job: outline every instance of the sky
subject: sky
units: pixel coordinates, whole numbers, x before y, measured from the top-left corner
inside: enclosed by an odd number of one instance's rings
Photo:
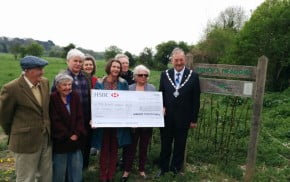
[[[0,5],[0,36],[24,38],[31,38],[43,41],[52,40],[56,45],[65,46],[72,42],[75,46],[98,51],[103,51],[110,46],[113,45],[137,55],[146,47],[154,49],[156,45],[171,40],[178,42],[183,41],[189,44],[196,44],[202,37],[205,29],[209,21],[215,19],[222,11],[231,6],[235,6],[242,7],[249,16],[264,0],[159,0],[1,0]]]

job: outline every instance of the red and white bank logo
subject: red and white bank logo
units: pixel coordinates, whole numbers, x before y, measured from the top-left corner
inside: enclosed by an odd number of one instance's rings
[[[119,97],[119,94],[117,93],[111,93],[111,96],[114,97]]]

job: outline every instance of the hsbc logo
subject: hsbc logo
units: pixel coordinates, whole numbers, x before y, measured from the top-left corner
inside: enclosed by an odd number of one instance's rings
[[[95,92],[94,95],[96,97],[108,97],[108,93]]]
[[[119,97],[119,94],[117,93],[111,93],[111,96],[114,97]]]

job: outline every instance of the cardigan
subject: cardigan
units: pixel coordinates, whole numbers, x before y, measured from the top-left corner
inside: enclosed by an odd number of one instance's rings
[[[154,85],[146,83],[146,85],[144,87],[144,91],[156,91],[156,87],[155,89]],[[129,90],[134,91],[136,90],[136,83],[133,84],[129,86]]]
[[[144,87],[144,91],[156,91],[156,87],[155,89],[154,85],[146,83]],[[152,129],[151,127],[147,128],[148,127],[141,128],[143,127],[139,128],[141,127],[137,128],[134,128],[131,130],[135,131],[136,129],[138,130],[147,131],[151,131]],[[136,83],[135,83],[131,85],[129,87],[130,92],[131,91],[136,91]]]

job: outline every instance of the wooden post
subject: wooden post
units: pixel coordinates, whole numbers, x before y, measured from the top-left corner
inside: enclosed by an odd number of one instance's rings
[[[252,117],[252,122],[251,126],[250,139],[248,149],[247,161],[246,166],[246,170],[244,180],[247,182],[251,181],[254,174],[255,169],[256,157],[258,140],[260,125],[260,121],[263,104],[264,89],[265,87],[267,69],[268,61],[267,57],[263,56],[259,58],[258,62],[257,71],[256,82],[256,86],[254,98],[253,112]]]
[[[187,53],[186,56],[186,66],[191,69],[193,68],[193,54],[191,53]]]
[[[191,53],[187,53],[186,56],[186,62],[187,62],[186,64],[188,68],[193,69],[193,55]],[[185,172],[185,168],[187,159],[187,152],[188,148],[187,146],[188,140],[186,143],[185,149],[184,153],[185,152],[184,156],[184,160],[183,165],[181,170],[184,172]],[[188,132],[189,134],[187,135],[189,135],[192,129],[190,128]]]

